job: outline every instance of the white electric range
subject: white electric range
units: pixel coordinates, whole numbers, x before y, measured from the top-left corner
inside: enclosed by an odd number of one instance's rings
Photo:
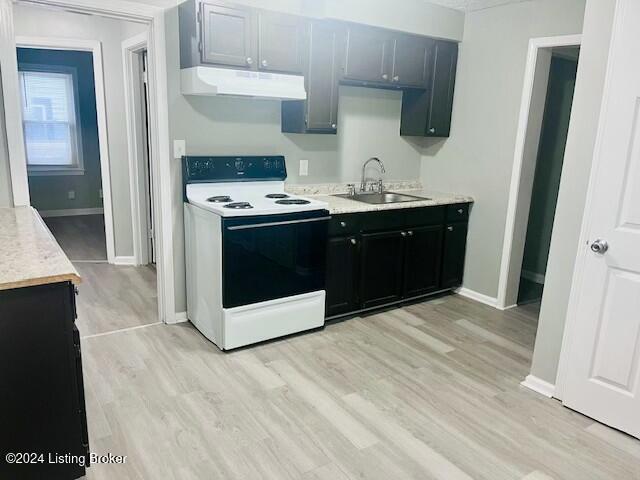
[[[330,217],[326,203],[288,194],[284,190],[286,168],[283,156],[203,157],[183,156],[183,169],[188,318],[201,332],[221,349],[226,350],[322,326],[324,322],[325,283],[325,263],[328,221]]]

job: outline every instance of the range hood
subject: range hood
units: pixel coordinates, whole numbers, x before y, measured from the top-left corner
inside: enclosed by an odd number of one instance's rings
[[[221,95],[270,99],[295,100],[301,100],[306,99],[306,92],[304,86],[304,77],[300,76],[253,71],[239,70],[211,67],[196,66],[196,67],[185,68],[181,70],[181,90],[184,95],[204,95],[208,96]]]

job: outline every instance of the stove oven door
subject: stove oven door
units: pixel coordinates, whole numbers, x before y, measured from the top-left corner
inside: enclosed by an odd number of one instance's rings
[[[325,290],[325,266],[329,212],[324,210],[306,212],[263,216],[224,218],[222,223],[223,237],[223,308],[230,308],[317,291]]]

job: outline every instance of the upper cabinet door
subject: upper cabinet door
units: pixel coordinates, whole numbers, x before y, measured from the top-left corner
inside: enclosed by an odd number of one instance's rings
[[[303,70],[304,53],[307,47],[308,21],[304,18],[291,15],[260,11],[258,15],[258,40],[259,58],[258,69],[269,71],[302,74]]]
[[[394,39],[393,68],[391,79],[392,83],[405,86],[426,87],[428,80],[430,59],[433,51],[434,41],[428,38],[406,34],[398,34]]]
[[[347,38],[344,77],[347,79],[366,82],[386,83],[390,81],[392,53],[391,37],[389,33],[384,30],[362,26],[350,25],[347,29]]]
[[[308,70],[307,75],[307,100],[306,129],[311,130],[337,130],[337,120],[339,79],[344,49],[344,32],[342,28],[318,22],[312,25],[311,29]]]
[[[202,62],[236,67],[251,68],[255,62],[254,56],[252,52],[252,17],[251,10],[239,7],[231,7],[207,3],[201,3],[201,40]]]
[[[458,50],[458,44],[453,42],[437,41],[434,49],[433,70],[431,85],[431,100],[427,125],[426,136],[444,137],[449,135],[450,130],[457,62]]]

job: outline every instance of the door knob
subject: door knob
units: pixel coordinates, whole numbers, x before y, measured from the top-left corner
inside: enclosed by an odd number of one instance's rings
[[[599,254],[605,254],[609,247],[608,243],[605,240],[597,239],[590,245],[590,248],[593,252]]]

